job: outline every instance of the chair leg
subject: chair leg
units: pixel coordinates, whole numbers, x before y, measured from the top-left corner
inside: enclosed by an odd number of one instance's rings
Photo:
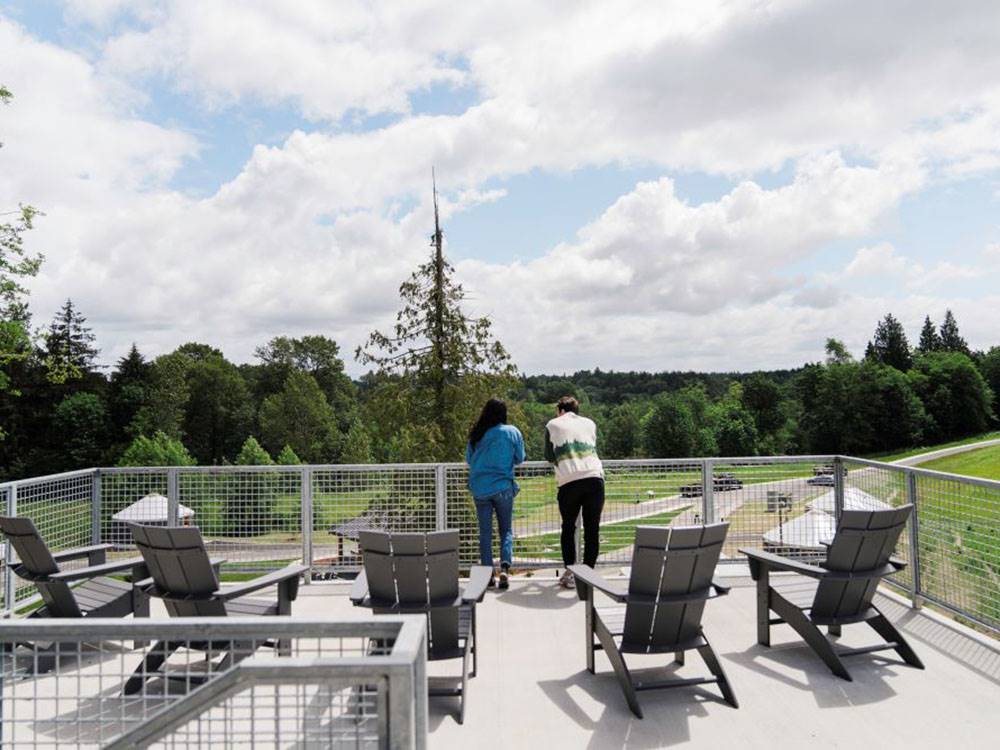
[[[585,603],[586,651],[586,665],[587,669],[591,674],[595,674],[595,636],[594,623],[595,615],[593,603],[593,589],[590,588],[587,595],[587,599]]]
[[[853,680],[835,651],[833,647],[817,626],[810,621],[799,608],[788,602],[776,592],[772,592],[771,601],[771,608],[803,638],[834,674],[848,681]]]
[[[472,641],[471,645],[472,655],[472,668],[471,677],[476,677],[478,666],[478,641],[476,615],[476,610],[474,605],[471,610],[471,635]]]
[[[726,674],[716,654],[707,639],[705,639],[705,645],[698,648],[698,653],[704,661],[709,670],[717,679],[719,687],[726,701],[734,708],[740,708],[737,699]]]
[[[594,616],[594,623],[595,632],[613,668],[630,709],[638,718],[643,719],[643,714],[638,702],[636,692],[628,669],[613,637],[598,616]]]
[[[470,646],[468,640],[463,655],[462,669],[463,667],[458,721],[459,725],[464,724],[465,710],[467,694],[469,672],[468,665]]]
[[[759,573],[756,581],[757,593],[757,636],[758,644],[765,646],[770,646],[770,597],[769,572],[766,566],[760,564]]]
[[[155,674],[169,657],[177,648],[179,644],[167,641],[157,641],[150,649],[139,666],[126,683],[122,691],[122,695],[132,695],[140,691],[145,682]]]
[[[150,614],[150,597],[138,588],[133,587],[132,594],[132,608],[134,618],[149,618]],[[133,648],[137,650],[145,647],[150,644],[145,640],[133,640]]]
[[[829,625],[828,628],[828,634],[832,637],[840,637],[842,634],[842,625]]]
[[[895,626],[880,612],[878,617],[867,621],[867,624],[871,627],[887,642],[893,642],[897,644],[895,649],[904,662],[919,669],[925,668],[922,662]]]
[[[682,667],[685,663],[685,651],[676,651],[674,657],[674,663]]]

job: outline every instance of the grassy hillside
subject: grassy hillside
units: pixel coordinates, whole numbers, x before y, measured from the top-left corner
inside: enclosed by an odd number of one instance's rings
[[[994,431],[955,441],[933,445],[914,447],[890,453],[869,454],[865,457],[875,460],[889,462],[925,453],[932,452],[937,450],[969,444],[987,440],[1000,438],[1000,431]],[[920,464],[921,467],[930,468],[929,464]]]
[[[937,459],[920,464],[921,468],[989,479],[1000,480],[1000,444]]]

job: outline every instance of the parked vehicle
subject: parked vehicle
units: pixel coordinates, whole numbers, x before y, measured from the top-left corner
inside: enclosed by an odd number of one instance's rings
[[[720,492],[742,489],[744,483],[731,472],[723,472],[713,477],[713,491]],[[692,497],[700,497],[703,493],[703,488],[701,483],[685,485],[679,487],[680,496],[685,498]]]
[[[834,476],[831,474],[819,474],[806,480],[807,484],[818,486],[834,486]]]

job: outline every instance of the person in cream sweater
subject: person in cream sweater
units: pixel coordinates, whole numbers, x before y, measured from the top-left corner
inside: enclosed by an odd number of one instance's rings
[[[554,465],[558,491],[558,504],[562,521],[560,541],[563,561],[567,568],[560,580],[561,587],[572,588],[576,584],[568,567],[576,563],[575,529],[578,517],[583,515],[584,544],[583,563],[591,567],[595,565],[599,552],[599,526],[605,499],[603,466],[597,453],[596,424],[591,420],[579,415],[579,403],[574,397],[564,396],[557,404],[558,416],[546,423],[545,458]]]

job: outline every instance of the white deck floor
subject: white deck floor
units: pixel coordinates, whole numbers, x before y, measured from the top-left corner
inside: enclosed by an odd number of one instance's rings
[[[708,603],[704,627],[728,673],[741,705],[738,711],[723,703],[713,685],[645,692],[638,696],[647,718],[639,721],[630,713],[604,655],[598,654],[598,675],[586,673],[584,657],[584,610],[574,593],[557,589],[554,580],[516,579],[509,592],[490,592],[478,611],[481,648],[478,676],[471,681],[465,726],[454,720],[455,699],[433,698],[430,705],[430,747],[512,750],[522,748],[657,748],[681,745],[710,748],[972,748],[1000,748],[1000,653],[882,596],[879,602],[890,619],[899,624],[926,665],[925,672],[904,665],[892,651],[849,657],[853,683],[834,677],[786,625],[772,627],[772,649],[755,645],[754,589],[748,579],[738,579],[731,595]],[[365,614],[349,604],[343,584],[315,584],[303,587],[294,608],[297,614],[354,617]],[[877,642],[873,632],[864,625],[845,626],[842,644],[859,645]],[[707,674],[696,652],[689,652],[682,676]],[[644,663],[655,666],[665,658],[644,657]]]

